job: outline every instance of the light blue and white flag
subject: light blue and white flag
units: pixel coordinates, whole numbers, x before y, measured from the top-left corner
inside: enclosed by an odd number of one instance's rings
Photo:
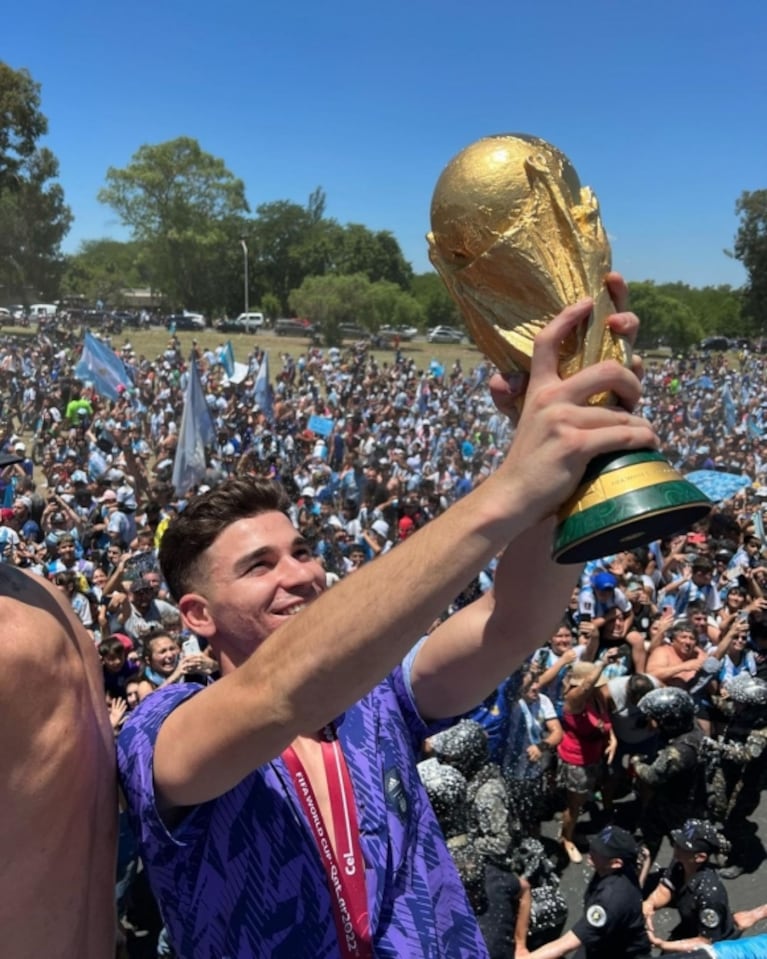
[[[192,487],[202,482],[206,472],[206,448],[212,447],[216,438],[215,426],[205,399],[198,369],[192,357],[189,364],[189,374],[185,391],[182,417],[173,468],[172,481],[177,495],[183,495]]]
[[[270,423],[273,419],[273,397],[269,379],[268,353],[264,351],[254,385],[254,395],[256,403]]]
[[[721,394],[725,427],[728,433],[732,433],[736,426],[737,418],[737,414],[734,401],[730,389],[729,383],[725,383],[722,389]]]
[[[231,378],[233,376],[235,368],[235,361],[233,347],[230,339],[226,344],[219,349],[218,353],[218,357],[225,370],[227,377]]]
[[[98,394],[113,400],[119,399],[118,386],[126,387],[131,384],[131,379],[121,359],[103,342],[88,332],[86,333],[81,357],[75,368],[74,375],[78,380],[91,383]]]

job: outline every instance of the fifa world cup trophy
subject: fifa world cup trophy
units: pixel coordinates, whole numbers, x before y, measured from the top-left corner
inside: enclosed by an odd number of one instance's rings
[[[594,192],[581,185],[572,164],[559,149],[539,138],[518,133],[482,138],[451,159],[436,184],[431,207],[430,258],[461,310],[473,341],[501,372],[529,371],[536,332],[568,305],[590,295],[595,302],[589,325],[561,344],[560,373],[565,377],[603,359],[614,358],[627,365],[630,360],[630,344],[610,331],[605,320],[615,311],[604,280],[610,269],[610,250]],[[641,545],[689,525],[707,514],[712,504],[705,495],[681,476],[656,451],[647,450],[597,457],[590,465],[577,492],[560,508],[552,555],[561,563],[580,562]],[[610,403],[608,393],[589,398],[591,403]]]

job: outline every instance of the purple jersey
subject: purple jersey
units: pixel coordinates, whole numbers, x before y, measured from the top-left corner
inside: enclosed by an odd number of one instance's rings
[[[302,959],[335,959],[340,956],[330,892],[318,849],[281,757],[255,770],[228,793],[195,808],[169,833],[156,811],[152,775],[152,751],[161,723],[174,708],[203,687],[187,684],[157,690],[131,715],[118,740],[120,775],[145,866],[176,952],[185,959]],[[415,757],[423,739],[433,731],[419,719],[400,668],[338,719],[337,732],[347,760],[357,805],[374,950],[378,959],[427,958],[476,959],[487,956],[485,945],[416,769]]]

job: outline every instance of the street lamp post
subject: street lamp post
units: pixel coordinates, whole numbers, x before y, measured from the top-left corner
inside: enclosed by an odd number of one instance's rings
[[[249,311],[249,293],[248,270],[248,248],[245,237],[241,237],[240,242],[242,247],[244,258],[244,311],[246,315],[246,319]]]

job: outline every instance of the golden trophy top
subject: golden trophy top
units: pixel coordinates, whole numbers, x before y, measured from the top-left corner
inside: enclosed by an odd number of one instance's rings
[[[435,186],[431,207],[431,232],[428,236],[430,259],[461,309],[471,335],[478,347],[504,372],[530,368],[533,340],[537,332],[566,306],[588,295],[595,299],[594,315],[587,331],[562,345],[560,371],[569,376],[582,367],[611,356],[627,363],[629,347],[606,329],[605,319],[614,309],[603,281],[611,265],[610,249],[593,191],[581,185],[573,165],[561,151],[541,138],[518,133],[486,137],[468,146],[449,162]]]

